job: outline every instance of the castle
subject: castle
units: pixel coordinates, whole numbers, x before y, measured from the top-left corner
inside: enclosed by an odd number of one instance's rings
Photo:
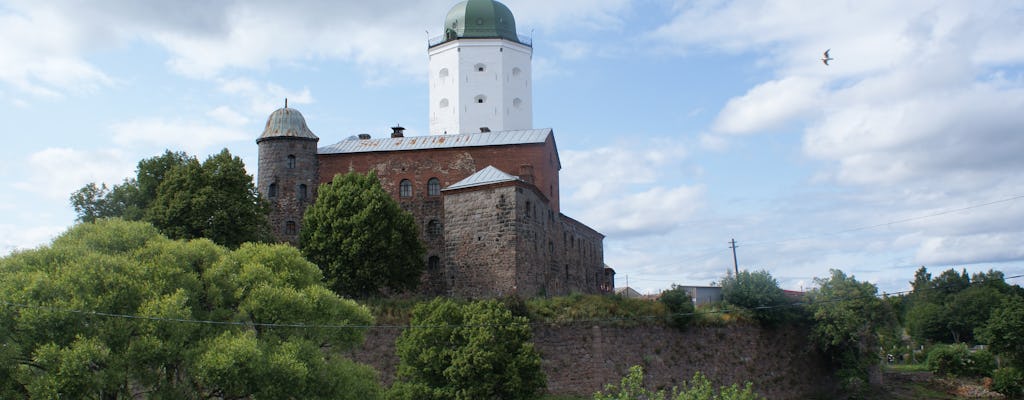
[[[514,17],[508,7],[494,0],[467,0],[454,5],[445,18],[444,34],[429,41],[429,136],[406,136],[402,127],[394,127],[388,137],[374,138],[365,133],[317,148],[319,138],[309,129],[301,113],[286,105],[270,114],[264,132],[256,141],[259,147],[258,190],[271,203],[270,222],[277,239],[297,244],[304,210],[316,200],[316,188],[340,173],[374,171],[385,189],[416,220],[427,254],[420,292],[427,294],[477,298],[511,295],[522,297],[576,293],[610,293],[614,287],[614,272],[603,263],[603,234],[559,212],[559,171],[561,167],[553,130],[532,128],[531,39],[517,34]]]

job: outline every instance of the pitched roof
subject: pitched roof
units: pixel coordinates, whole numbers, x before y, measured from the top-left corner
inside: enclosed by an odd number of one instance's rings
[[[497,183],[517,181],[518,177],[508,174],[492,166],[488,166],[464,179],[449,186],[443,190],[452,190],[491,184]]]
[[[552,133],[551,128],[538,129],[501,131],[481,133],[399,137],[399,138],[362,139],[352,137],[318,149],[318,154],[334,154],[415,150],[468,147],[510,145],[544,143]]]

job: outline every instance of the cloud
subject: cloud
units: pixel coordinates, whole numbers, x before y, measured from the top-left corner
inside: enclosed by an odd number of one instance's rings
[[[731,99],[717,117],[712,129],[718,132],[733,134],[745,134],[774,129],[795,118],[808,115],[816,111],[821,104],[823,82],[819,79],[792,76],[777,80],[769,81],[756,86],[748,91],[744,96]]]
[[[670,140],[655,140],[634,148],[608,147],[585,151],[562,151],[563,172],[561,179],[564,204],[584,205],[573,211],[580,219],[610,237],[621,239],[627,237],[662,234],[672,231],[703,205],[704,187],[679,182],[678,170],[686,159],[686,149]]]
[[[7,224],[0,224],[0,257],[5,256],[16,250],[25,250],[35,248],[50,241],[55,237],[66,230],[67,226],[36,226],[28,228]]]
[[[67,199],[72,192],[91,182],[104,182],[117,184],[132,173],[136,160],[126,160],[125,154],[118,149],[87,151],[64,148],[48,148],[29,155],[27,161],[25,179],[13,184],[16,189],[44,196],[49,199]]]
[[[183,149],[190,154],[202,154],[211,148],[223,145],[230,142],[249,139],[251,135],[242,128],[221,126],[201,121],[150,119],[143,118],[115,124],[110,127],[113,133],[112,141],[117,145],[127,147],[143,146],[168,149]]]

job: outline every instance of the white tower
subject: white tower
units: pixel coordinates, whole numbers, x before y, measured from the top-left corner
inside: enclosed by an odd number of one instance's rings
[[[429,63],[430,134],[451,134],[480,132],[483,128],[492,131],[532,129],[532,103],[531,76],[532,44],[531,39],[517,35],[513,14],[504,4],[493,0],[466,0],[455,5],[446,16],[443,36],[431,40],[428,47]]]

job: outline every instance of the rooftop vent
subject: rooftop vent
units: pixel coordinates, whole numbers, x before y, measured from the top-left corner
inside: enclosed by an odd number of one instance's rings
[[[400,138],[404,137],[404,132],[405,128],[398,125],[392,127],[392,129],[391,137],[394,138]]]
[[[362,133],[358,135],[359,139],[365,140],[371,138],[371,135],[367,133]]]

